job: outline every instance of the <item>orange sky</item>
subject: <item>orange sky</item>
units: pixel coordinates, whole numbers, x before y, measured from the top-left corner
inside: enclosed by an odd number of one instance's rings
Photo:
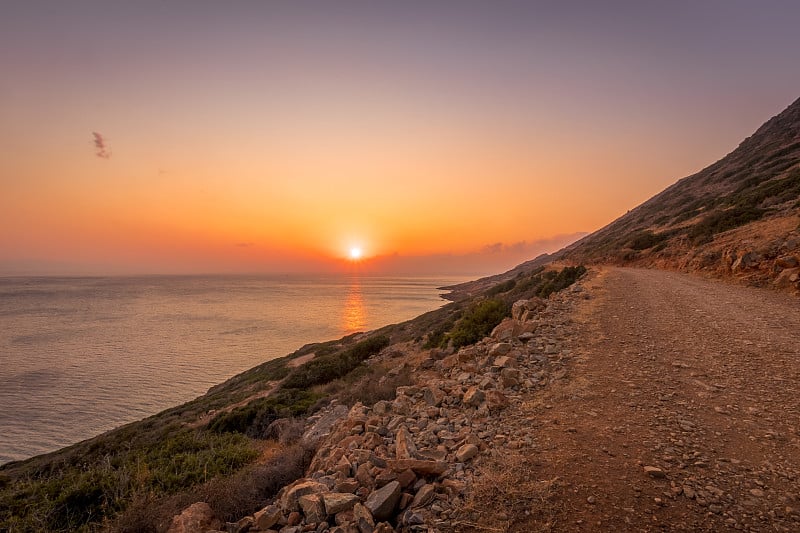
[[[490,274],[543,251],[552,251],[584,232],[595,230],[678,179],[722,157],[755,128],[795,99],[800,75],[786,68],[783,55],[799,48],[794,32],[766,31],[788,18],[730,7],[728,29],[707,30],[703,20],[720,12],[662,13],[625,8],[627,21],[603,16],[590,22],[582,11],[554,8],[543,14],[514,5],[519,13],[466,4],[458,13],[379,3],[371,8],[345,2],[335,14],[308,5],[177,8],[180,3],[121,6],[20,2],[0,24],[0,66],[3,70],[0,181],[0,274],[81,273],[277,272],[341,269],[349,248],[358,245],[386,271],[400,257],[416,271],[451,270]],[[733,34],[756,24],[763,53],[743,52]],[[101,133],[104,152],[99,155],[91,132]]]

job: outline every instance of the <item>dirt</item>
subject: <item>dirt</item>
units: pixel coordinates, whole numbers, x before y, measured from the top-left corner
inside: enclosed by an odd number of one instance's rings
[[[475,529],[529,531],[800,531],[800,300],[790,295],[701,279],[688,275],[655,270],[605,268],[595,272],[564,322],[563,332],[567,372],[502,416],[511,439],[527,443],[517,449],[496,450],[495,460],[485,463],[481,492],[499,494]]]

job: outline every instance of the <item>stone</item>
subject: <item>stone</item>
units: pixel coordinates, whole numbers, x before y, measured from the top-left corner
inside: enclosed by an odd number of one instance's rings
[[[417,452],[417,449],[407,428],[404,426],[397,431],[395,439],[396,455],[396,459],[411,459],[415,457]]]
[[[325,511],[328,516],[335,515],[341,512],[349,510],[359,501],[359,498],[353,494],[349,493],[332,493],[324,493],[321,495]]]
[[[300,509],[298,501],[301,497],[310,494],[315,494],[329,491],[328,486],[318,482],[303,479],[289,486],[281,498],[281,506],[284,510],[292,512]]]
[[[396,472],[401,472],[408,469],[412,470],[416,475],[441,475],[447,470],[448,464],[443,461],[412,459],[404,460],[391,460],[387,461],[389,467]]]
[[[494,357],[503,356],[510,352],[512,347],[511,343],[503,342],[493,344],[489,351],[489,356]]]
[[[228,533],[248,533],[254,525],[254,518],[250,516],[246,516],[238,521],[231,523],[227,523],[226,526]]]
[[[534,333],[530,332],[523,332],[516,338],[523,343],[527,343],[533,339],[535,338],[535,337]]]
[[[402,489],[412,485],[417,479],[412,469],[408,469],[399,473],[397,477],[397,481],[400,482]]]
[[[486,392],[486,398],[487,404],[489,408],[495,410],[504,408],[509,405],[509,401],[507,397],[501,392],[496,390],[490,390]]]
[[[471,386],[464,395],[463,402],[465,405],[475,407],[479,406],[485,399],[485,395],[483,391],[474,386]]]
[[[344,405],[336,405],[322,414],[322,415],[302,436],[302,441],[313,443],[318,441],[330,433],[335,423],[341,419],[348,415],[348,408]]]
[[[775,264],[779,267],[784,269],[791,268],[795,268],[800,266],[800,261],[799,263],[797,257],[790,255],[786,255],[788,256],[783,256],[776,259]]]
[[[517,362],[514,358],[507,356],[499,356],[494,359],[493,366],[501,368],[511,368],[517,366]]]
[[[434,386],[425,387],[422,392],[424,401],[431,406],[440,406],[445,396],[445,395],[438,387]]]
[[[435,496],[435,485],[425,483],[416,493],[409,507],[411,509],[425,506],[433,500]]]
[[[372,492],[365,501],[364,505],[375,520],[386,520],[391,516],[400,499],[401,489],[400,483],[396,481],[392,481],[383,487]]]
[[[204,533],[208,530],[218,529],[221,524],[214,517],[213,512],[208,504],[204,502],[197,502],[183,510],[180,514],[173,517],[168,533]]]
[[[464,444],[457,450],[456,455],[456,459],[460,462],[466,462],[478,455],[479,451],[478,447],[473,444]]]
[[[665,478],[666,474],[661,468],[653,466],[644,466],[643,468],[645,473],[651,477],[657,479]]]
[[[317,523],[323,520],[327,517],[321,495],[317,494],[308,494],[298,498],[298,503],[304,514],[307,522]]]
[[[528,300],[518,300],[512,304],[512,318],[515,320],[522,320],[522,317],[525,312],[528,311]]]
[[[254,526],[260,530],[266,530],[277,524],[281,517],[281,513],[280,508],[276,505],[270,505],[254,514]]]
[[[334,492],[345,493],[354,493],[358,489],[359,485],[358,481],[351,478],[350,478],[337,482],[334,487]]]
[[[758,265],[762,258],[759,253],[753,252],[745,253],[735,261],[731,267],[732,271],[735,272],[752,268]]]
[[[291,527],[291,526],[295,526],[299,525],[302,521],[302,516],[299,511],[294,511],[289,514],[287,521],[287,525]]]
[[[375,525],[374,519],[370,511],[361,503],[356,503],[353,509],[354,523],[361,533],[373,533]]]
[[[374,479],[370,471],[370,467],[365,463],[361,463],[358,467],[356,473],[356,480],[363,486],[370,487],[374,486]]]

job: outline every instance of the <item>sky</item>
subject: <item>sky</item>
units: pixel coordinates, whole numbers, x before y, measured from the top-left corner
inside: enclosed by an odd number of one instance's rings
[[[382,273],[488,274],[501,271],[602,227],[677,180],[715,162],[800,95],[800,3],[771,1],[569,2],[195,1],[1,1],[0,21],[0,275],[333,272],[359,270]],[[347,259],[355,246],[364,254],[356,263]]]

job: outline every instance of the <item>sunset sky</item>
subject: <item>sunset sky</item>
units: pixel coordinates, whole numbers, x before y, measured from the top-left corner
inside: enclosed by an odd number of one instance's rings
[[[551,2],[146,1],[118,2],[8,0],[0,10],[0,274],[303,272],[346,270],[350,248],[361,247],[360,268],[379,272],[494,273],[601,227],[674,182],[722,157],[766,120],[800,97],[800,3],[791,1]]]

